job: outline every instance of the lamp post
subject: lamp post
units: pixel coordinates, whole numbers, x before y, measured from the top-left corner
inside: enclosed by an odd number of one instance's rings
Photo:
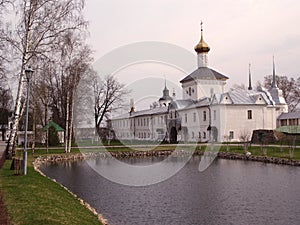
[[[32,75],[34,71],[34,69],[33,71],[29,65],[25,70],[25,74],[27,83],[27,88],[26,105],[26,119],[25,126],[24,143],[23,161],[23,175],[26,175],[27,173],[27,139],[28,121],[28,115],[30,91],[30,80]]]

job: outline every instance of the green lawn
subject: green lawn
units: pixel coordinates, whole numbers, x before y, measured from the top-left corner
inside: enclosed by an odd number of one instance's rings
[[[10,169],[11,161],[7,160],[1,170],[0,168],[0,187],[4,196],[4,201],[7,208],[11,224],[26,224],[30,225],[37,224],[71,224],[75,225],[88,224],[102,224],[98,221],[97,217],[84,206],[72,195],[61,186],[47,178],[42,176],[33,169],[32,163],[33,157],[29,157],[27,176],[18,176],[14,175],[14,171]]]
[[[274,157],[281,158],[290,159],[289,150],[289,148],[287,147],[283,147],[282,150],[282,152],[280,147],[279,145],[277,146],[265,146],[263,147],[267,149],[266,156],[270,157]],[[259,156],[264,156],[260,146],[252,146],[247,150],[250,151],[252,155]],[[230,146],[229,149],[230,149],[229,152],[244,154],[245,154],[245,152],[242,146],[243,145],[239,146]],[[300,146],[297,146],[297,147],[294,152],[294,156],[293,159],[296,160],[300,160]],[[220,151],[222,151],[226,152],[226,147],[225,145],[221,147]]]

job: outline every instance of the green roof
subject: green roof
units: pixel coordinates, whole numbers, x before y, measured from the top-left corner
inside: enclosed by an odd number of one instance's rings
[[[51,127],[55,127],[53,128],[57,131],[64,131],[64,129],[54,122],[52,121],[50,121],[49,124],[48,124],[45,126],[43,128],[44,131],[46,131]]]
[[[276,129],[276,131],[283,132],[281,133],[294,134],[300,134],[300,125],[294,125],[292,126],[282,126]]]

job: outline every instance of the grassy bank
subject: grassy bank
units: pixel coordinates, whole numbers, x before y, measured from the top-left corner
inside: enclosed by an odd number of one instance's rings
[[[260,146],[252,146],[247,150],[250,151],[252,155],[257,156],[265,156],[277,158],[290,159],[290,156],[289,147],[282,147],[282,149],[279,145],[277,146],[264,146],[266,155],[263,151],[262,151]],[[242,146],[230,146],[229,148],[229,152],[236,153],[245,154],[245,152]],[[296,160],[300,160],[300,146],[297,146],[297,147],[293,153],[293,155],[292,159]],[[220,151],[226,152],[227,150],[226,146],[223,145],[220,149]]]
[[[62,187],[49,179],[40,175],[39,173],[35,171],[32,165],[33,156],[29,156],[28,171],[26,176],[18,176],[14,175],[14,171],[10,170],[11,162],[10,160],[6,161],[3,167],[0,171],[0,185],[4,198],[4,203],[6,205],[11,224],[26,224],[30,225],[37,224],[81,224],[100,224],[96,216],[81,204],[78,199],[77,199]]]

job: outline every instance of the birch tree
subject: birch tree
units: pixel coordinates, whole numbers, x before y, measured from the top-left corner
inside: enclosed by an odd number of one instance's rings
[[[66,127],[65,148],[65,152],[71,152],[71,145],[73,137],[73,128],[74,112],[74,108],[75,96],[78,85],[81,79],[89,69],[91,61],[92,61],[90,48],[86,45],[83,42],[76,34],[70,33],[65,36],[65,44],[62,53],[62,58],[65,60],[62,60],[66,66],[63,73],[63,78],[64,82],[61,82],[64,84],[66,95],[66,102],[65,121]]]
[[[11,158],[14,153],[14,147],[17,131],[22,110],[21,100],[24,95],[24,89],[25,69],[29,64],[35,61],[39,58],[48,58],[53,49],[58,43],[60,37],[71,30],[74,30],[84,28],[88,24],[83,20],[82,11],[84,7],[84,0],[21,0],[16,3],[19,19],[19,23],[16,30],[9,30],[0,38],[5,41],[14,49],[19,61],[17,64],[19,65],[19,79],[14,115],[13,128],[10,135],[7,147],[7,152]],[[36,66],[32,65],[33,69]]]

